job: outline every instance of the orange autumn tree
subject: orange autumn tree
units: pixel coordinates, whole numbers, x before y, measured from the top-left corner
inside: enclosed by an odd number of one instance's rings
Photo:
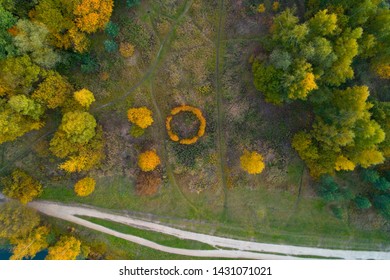
[[[81,53],[87,50],[89,43],[86,33],[92,33],[104,28],[111,16],[113,8],[113,0],[40,0],[38,4],[30,11],[29,15],[32,19],[44,23],[50,33],[49,39],[50,43],[59,48],[67,49],[71,49]]]
[[[47,257],[45,258],[48,260],[75,260],[78,255],[80,254],[81,250],[81,241],[71,236],[62,236],[58,242],[53,246],[49,248]]]
[[[240,158],[241,168],[250,174],[258,174],[262,172],[265,167],[265,164],[264,164],[262,155],[256,152],[250,152],[246,150],[245,150],[243,155]]]
[[[151,126],[154,121],[152,115],[152,111],[150,110],[146,107],[140,107],[138,108],[130,108],[127,113],[128,117],[128,120],[132,123],[143,129],[145,129],[150,126]]]
[[[74,190],[77,195],[82,197],[90,195],[95,189],[96,182],[93,178],[89,177],[87,177],[85,178],[80,180],[75,184],[74,189]]]
[[[153,171],[157,166],[161,164],[161,161],[155,150],[151,150],[140,154],[138,161],[138,164],[142,171],[146,172]]]
[[[105,25],[109,20],[111,16],[114,4],[113,0],[81,0],[79,5],[75,6],[74,12],[76,25],[82,32],[92,33],[100,29],[103,29]]]

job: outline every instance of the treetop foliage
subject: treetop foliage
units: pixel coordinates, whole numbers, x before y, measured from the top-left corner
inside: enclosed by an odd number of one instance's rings
[[[161,163],[161,161],[155,150],[149,150],[151,151],[147,151],[140,154],[138,160],[138,164],[142,171],[147,172],[149,172],[155,170]]]
[[[11,176],[2,179],[2,183],[4,186],[3,193],[7,196],[11,198],[18,199],[22,204],[26,204],[31,201],[42,193],[42,187],[41,183],[22,170],[17,169],[12,172]]]
[[[138,126],[143,129],[147,128],[147,127],[151,126],[154,121],[152,115],[153,114],[151,110],[146,107],[140,107],[138,108],[130,108],[127,113],[128,119],[130,122]]]
[[[265,167],[265,164],[264,164],[262,155],[254,151],[252,152],[247,151],[249,150],[245,150],[243,155],[240,158],[241,168],[250,174],[258,174],[262,172]]]
[[[95,188],[96,182],[93,178],[89,177],[87,177],[80,180],[75,184],[74,188],[75,192],[77,195],[82,197],[90,195],[94,190]]]
[[[61,236],[60,238],[55,245],[49,247],[48,254],[46,258],[46,260],[75,260],[77,257],[81,252],[81,241],[72,236]]]

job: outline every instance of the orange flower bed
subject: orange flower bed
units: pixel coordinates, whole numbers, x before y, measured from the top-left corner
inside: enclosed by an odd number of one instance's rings
[[[206,127],[206,120],[203,115],[200,109],[188,105],[184,105],[182,106],[176,107],[171,111],[171,115],[168,116],[166,120],[166,128],[169,136],[172,141],[179,142],[180,144],[189,145],[196,143],[200,137],[204,135]],[[200,123],[200,126],[197,135],[192,138],[186,138],[182,139],[172,131],[171,122],[174,116],[182,112],[190,112],[194,114],[198,119]]]

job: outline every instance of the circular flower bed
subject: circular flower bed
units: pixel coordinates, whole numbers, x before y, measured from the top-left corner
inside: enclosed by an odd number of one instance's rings
[[[176,107],[171,111],[171,115],[168,116],[166,120],[166,128],[169,136],[172,141],[179,142],[180,144],[189,145],[196,143],[200,137],[204,135],[206,127],[206,120],[203,115],[200,109],[191,106],[185,105],[177,107]],[[191,113],[196,116],[199,122],[199,128],[197,133],[194,137],[190,138],[181,138],[173,131],[172,126],[172,121],[176,115],[177,115],[184,112],[188,112]]]

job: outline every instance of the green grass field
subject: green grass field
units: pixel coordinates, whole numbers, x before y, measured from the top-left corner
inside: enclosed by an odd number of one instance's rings
[[[209,245],[195,241],[176,238],[176,237],[151,231],[143,230],[132,227],[122,224],[115,222],[104,220],[97,218],[90,217],[80,216],[80,218],[108,228],[119,232],[136,236],[141,237],[159,244],[170,247],[186,249],[203,250],[209,250],[216,249]]]

